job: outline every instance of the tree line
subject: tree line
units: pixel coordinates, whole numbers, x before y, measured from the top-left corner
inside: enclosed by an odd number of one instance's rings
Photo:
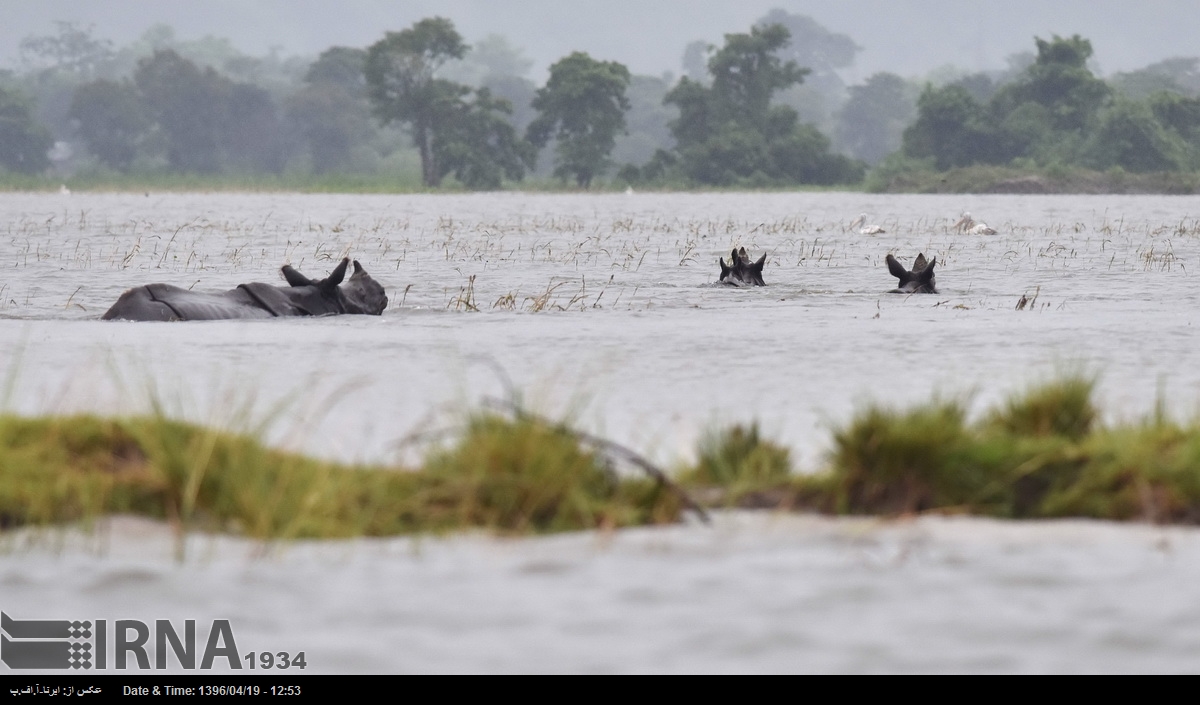
[[[468,45],[449,19],[432,17],[385,36],[367,48],[331,47],[314,60],[244,57],[219,38],[182,43],[165,27],[154,28],[133,46],[116,49],[75,24],[61,23],[58,34],[23,41],[24,73],[0,72],[0,169],[31,174],[46,172],[55,143],[74,146],[83,168],[114,173],[277,174],[287,171],[313,174],[419,172],[422,185],[436,188],[449,178],[469,189],[496,189],[536,173],[587,188],[601,178],[629,184],[751,186],[858,184],[869,168],[942,170],[981,163],[1043,168],[1057,165],[1135,171],[1200,170],[1200,59],[1175,59],[1103,81],[1088,67],[1092,44],[1079,36],[1035,40],[1036,52],[1011,57],[1008,70],[914,80],[879,72],[857,86],[845,86],[837,72],[851,65],[860,46],[805,17],[774,9],[746,32],[727,34],[721,47],[695,42],[683,51],[683,77],[634,76],[624,65],[575,52],[553,64],[543,87],[524,77],[531,64],[499,36]]]
[[[1076,166],[1102,170],[1117,168],[1132,172],[1173,171],[1191,172],[1200,169],[1200,97],[1187,94],[1182,83],[1196,76],[1197,60],[1175,65],[1175,76],[1162,69],[1121,76],[1113,84],[1100,79],[1087,67],[1094,50],[1089,40],[1076,35],[1069,38],[1035,39],[1037,53],[1031,64],[1011,81],[1000,85],[984,80],[962,80],[940,87],[927,86],[918,99],[918,119],[904,131],[902,157],[929,161],[939,170],[978,164],[1046,166]],[[1146,82],[1159,84],[1147,92]]]

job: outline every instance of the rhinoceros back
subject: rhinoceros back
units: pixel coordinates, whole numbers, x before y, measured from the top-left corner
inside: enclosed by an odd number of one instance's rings
[[[118,300],[101,318],[107,320],[120,319],[133,321],[210,320],[248,318],[268,318],[277,315],[262,308],[256,299],[240,288],[218,294],[195,292],[172,285],[159,283],[134,288],[124,293]]]

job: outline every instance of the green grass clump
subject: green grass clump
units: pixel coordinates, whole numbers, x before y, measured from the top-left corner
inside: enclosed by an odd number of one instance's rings
[[[546,531],[623,526],[632,524],[661,523],[675,520],[681,510],[677,500],[649,480],[619,478],[596,452],[582,446],[579,438],[568,430],[531,418],[510,419],[486,412],[469,419],[466,432],[455,446],[434,452],[426,459],[420,504],[438,526],[482,525],[509,532]]]
[[[355,512],[354,491],[357,486],[378,484],[383,471],[369,468],[351,469],[267,448],[253,438],[159,418],[106,419],[92,416],[77,416],[34,419],[0,416],[0,526],[61,523],[88,519],[108,513],[131,513],[169,520],[181,527],[232,531],[256,537],[341,536],[363,533],[371,523],[369,516]]]
[[[736,504],[744,495],[774,488],[791,482],[792,466],[789,449],[762,438],[757,422],[747,426],[737,425],[724,429],[714,429],[707,432],[698,443],[697,463],[679,473],[678,479],[681,484],[709,488],[721,488],[725,503]]]
[[[1079,446],[1080,468],[1078,472],[1061,477],[1048,488],[1038,510],[1038,516],[1053,517],[1078,516],[1110,519],[1181,523],[1200,523],[1200,427],[1179,425],[1159,419],[1134,426],[1113,429],[1094,434]]]
[[[993,412],[984,423],[988,426],[1010,435],[1041,436],[1062,436],[1077,441],[1091,432],[1097,417],[1097,411],[1092,399],[1096,380],[1079,376],[1070,376],[1062,379],[1030,389],[1025,394],[1013,397],[1001,408]]]
[[[675,521],[680,513],[679,502],[653,481],[612,476],[594,454],[584,451],[568,432],[539,423],[488,416],[475,417],[455,448],[432,453],[426,469],[343,465],[271,449],[253,438],[156,417],[106,419],[87,415],[31,419],[0,415],[0,528],[84,521],[110,513],[130,513],[168,520],[179,528],[227,531],[262,539],[380,536],[476,527],[505,532],[557,531]]]
[[[828,472],[814,479],[808,489],[819,489],[815,506],[838,512],[900,514],[934,510],[1017,518],[1084,517],[1126,520],[1133,519],[1194,523],[1200,520],[1200,427],[1175,425],[1158,416],[1145,423],[1109,428],[1098,427],[1098,412],[1092,400],[1094,380],[1076,375],[1030,389],[985,414],[979,424],[967,424],[962,405],[935,402],[902,412],[870,407],[836,432]]]
[[[835,431],[832,462],[837,479],[831,504],[839,512],[860,512],[866,510],[888,513],[906,513],[958,504],[961,497],[977,490],[983,481],[977,474],[963,467],[962,459],[969,442],[964,409],[960,402],[940,401],[908,411],[897,411],[871,405],[846,427]]]

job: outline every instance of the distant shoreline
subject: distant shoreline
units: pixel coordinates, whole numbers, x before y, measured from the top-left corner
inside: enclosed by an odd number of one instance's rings
[[[725,192],[758,191],[766,192],[815,191],[862,192],[896,194],[1021,194],[1072,195],[1200,195],[1200,174],[1181,172],[1130,173],[1116,168],[1104,171],[1052,167],[1041,170],[988,166],[970,166],[941,172],[930,170],[889,170],[884,166],[869,174],[864,183],[821,186],[806,184],[764,187],[739,186],[717,187],[676,183],[641,184],[631,188],[616,180],[600,184],[586,192],[555,180],[530,180],[508,183],[500,191],[550,193],[693,192]],[[451,194],[472,193],[453,183],[432,190],[420,185],[419,180],[401,175],[337,175],[321,177],[266,175],[205,176],[184,174],[117,176],[48,176],[26,177],[9,174],[0,178],[0,192],[58,192],[68,195],[73,191],[102,193],[221,192],[261,192],[380,194]]]

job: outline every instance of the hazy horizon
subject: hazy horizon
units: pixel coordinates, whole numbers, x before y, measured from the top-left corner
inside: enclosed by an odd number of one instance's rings
[[[698,39],[719,45],[725,33],[743,32],[772,8],[810,17],[830,31],[847,35],[862,48],[853,67],[840,72],[851,85],[881,70],[912,78],[951,65],[966,71],[1004,69],[1009,55],[1034,51],[1034,37],[1082,35],[1093,43],[1095,65],[1106,75],[1140,68],[1171,57],[1200,55],[1192,40],[1192,29],[1200,18],[1200,4],[1189,0],[1149,0],[1135,5],[1117,0],[1013,0],[964,3],[954,0],[845,0],[834,4],[817,0],[741,0],[737,3],[712,0],[585,0],[568,3],[534,0],[489,3],[482,0],[345,0],[336,4],[307,0],[108,0],[102,4],[91,0],[0,0],[0,67],[18,68],[20,42],[24,37],[53,35],[59,20],[94,26],[94,36],[122,46],[135,40],[154,24],[170,24],[182,41],[211,36],[226,38],[241,52],[258,57],[275,49],[285,56],[314,55],[333,45],[367,47],[389,31],[398,31],[423,18],[437,15],[449,18],[469,43],[493,34],[503,35],[535,63],[530,77],[541,83],[546,67],[574,50],[585,51],[597,59],[621,61],[637,75],[679,74],[685,45]]]

